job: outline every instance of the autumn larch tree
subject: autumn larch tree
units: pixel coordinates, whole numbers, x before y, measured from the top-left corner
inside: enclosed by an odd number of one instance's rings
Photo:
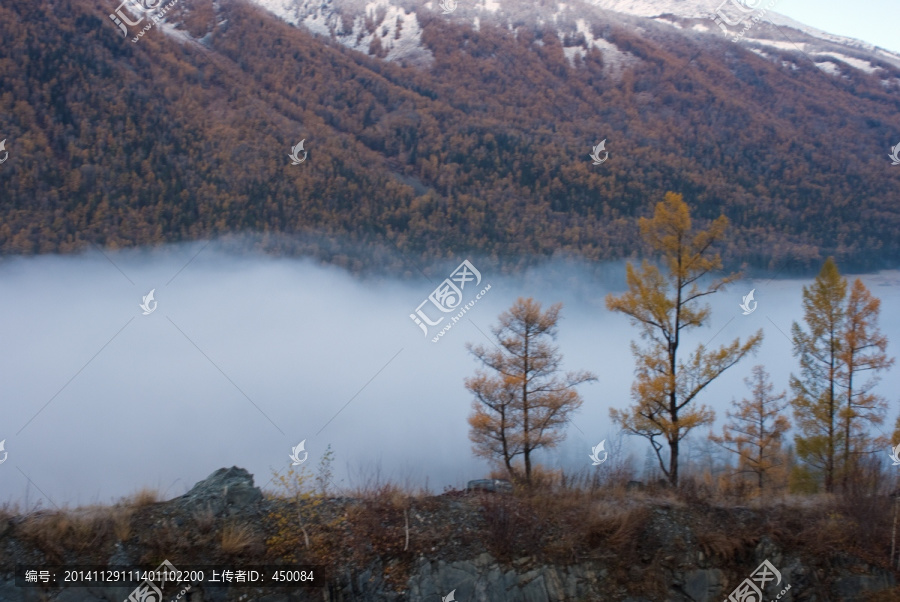
[[[499,326],[491,329],[498,343],[491,347],[466,345],[469,350],[491,373],[479,369],[474,377],[466,379],[465,386],[474,395],[473,412],[468,418],[475,454],[503,463],[512,478],[530,483],[532,468],[532,454],[536,449],[553,447],[565,437],[562,428],[572,412],[581,406],[582,400],[574,387],[597,378],[588,371],[560,373],[562,356],[552,342],[556,337],[558,320],[562,304],[556,303],[544,312],[540,303],[531,298],[520,298],[510,308],[499,316]],[[520,474],[513,460],[521,455],[524,462],[524,475]]]
[[[709,438],[717,444],[739,456],[738,472],[755,475],[759,494],[772,483],[776,474],[785,475],[785,455],[782,449],[784,435],[790,427],[790,423],[781,413],[787,406],[786,391],[775,395],[768,374],[762,365],[756,365],[752,370],[752,376],[743,380],[751,391],[751,397],[735,403],[736,413],[727,412],[727,416],[732,421],[724,426],[722,436],[710,434]]]
[[[795,438],[797,454],[802,460],[822,473],[826,492],[834,492],[835,455],[843,440],[838,421],[837,381],[840,358],[840,342],[843,325],[847,284],[840,274],[832,258],[828,258],[811,286],[802,288],[803,318],[808,330],[804,331],[796,321],[792,326],[792,339],[794,351],[800,362],[800,377],[791,375],[790,384],[793,394],[792,403],[799,433]]]
[[[639,224],[642,235],[653,250],[660,253],[666,272],[644,260],[639,272],[630,262],[627,266],[627,292],[620,296],[607,295],[606,308],[627,314],[641,330],[641,337],[649,343],[643,348],[632,342],[631,348],[637,362],[636,378],[632,386],[633,406],[626,411],[611,409],[611,417],[627,431],[647,438],[653,447],[661,468],[673,486],[678,484],[679,443],[693,429],[713,422],[714,412],[695,403],[698,395],[706,386],[749,353],[756,350],[762,339],[761,329],[743,344],[738,339],[715,350],[707,350],[705,345],[698,345],[685,362],[681,358],[681,331],[703,325],[710,315],[709,307],[698,303],[699,299],[720,290],[739,275],[710,280],[701,288],[697,282],[722,267],[720,255],[711,253],[712,245],[721,238],[728,225],[728,219],[723,215],[711,223],[708,229],[692,232],[689,210],[681,195],[669,192],[656,208],[652,219],[641,218]],[[664,445],[657,438],[663,438],[669,447],[669,465],[666,469],[661,451]]]
[[[829,257],[811,288],[803,290],[804,319],[809,332],[804,331],[795,323],[793,329],[794,348],[801,361],[801,377],[792,377],[795,413],[800,419],[801,433],[797,438],[798,455],[823,473],[826,492],[834,491],[835,475],[840,475],[842,488],[846,491],[860,455],[875,452],[867,438],[865,425],[878,425],[883,422],[887,404],[885,399],[872,391],[878,382],[878,373],[889,368],[895,361],[886,354],[887,339],[878,328],[880,302],[859,279],[855,279],[847,297],[847,280],[841,276],[833,260]]]

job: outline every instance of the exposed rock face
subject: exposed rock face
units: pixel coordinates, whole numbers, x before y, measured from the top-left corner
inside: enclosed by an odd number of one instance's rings
[[[730,577],[717,567],[684,571],[659,568],[666,576],[668,590],[663,596],[631,597],[615,583],[609,571],[597,562],[587,562],[566,566],[536,565],[531,557],[523,557],[504,567],[486,553],[472,560],[450,562],[419,559],[403,593],[398,593],[386,587],[382,579],[383,571],[380,565],[345,578],[340,586],[331,588],[325,599],[329,602],[381,602],[391,600],[427,601],[440,599],[455,590],[455,600],[470,602],[554,602],[573,601],[668,602],[721,602],[758,566],[748,566],[746,574]],[[869,575],[855,575],[842,571],[832,588],[825,587],[799,560],[793,559],[781,571],[782,580],[778,586],[768,585],[763,600],[772,600],[781,593],[780,602],[795,602],[799,600],[840,600],[844,602],[863,602],[866,593],[895,587],[894,576],[887,571],[873,569]],[[769,544],[761,543],[756,552],[757,560],[765,559],[760,556]],[[271,599],[280,602],[288,602],[288,597]]]
[[[233,467],[218,469],[206,479],[197,483],[192,489],[183,496],[170,502],[188,509],[196,509],[209,508],[215,516],[225,515],[229,516],[239,514],[249,506],[257,503],[263,499],[262,491],[253,484],[253,476],[243,468]]]

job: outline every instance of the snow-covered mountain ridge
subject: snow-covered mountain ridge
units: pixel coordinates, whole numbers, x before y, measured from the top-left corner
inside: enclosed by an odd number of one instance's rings
[[[799,23],[770,9],[779,0],[724,0],[598,0],[540,1],[533,4],[522,4],[512,0],[430,0],[423,3],[406,0],[253,0],[258,4],[285,21],[333,39],[350,48],[389,61],[426,67],[435,59],[422,40],[422,16],[443,18],[457,25],[469,26],[476,31],[491,24],[517,35],[518,27],[553,28],[564,43],[566,56],[572,65],[594,48],[603,55],[605,73],[616,78],[638,59],[603,37],[598,31],[598,26],[617,25],[636,28],[640,31],[660,25],[680,30],[687,35],[738,41],[759,56],[794,71],[799,61],[809,60],[826,73],[839,77],[850,69],[878,75],[881,61],[900,67],[900,56],[862,41],[830,34]],[[888,89],[900,88],[900,79],[887,75],[881,84]]]

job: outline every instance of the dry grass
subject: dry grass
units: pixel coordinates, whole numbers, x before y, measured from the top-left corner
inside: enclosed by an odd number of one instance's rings
[[[137,508],[143,508],[154,504],[159,503],[161,496],[157,489],[143,488],[131,496],[127,500],[127,504]]]
[[[2,505],[0,505],[0,523],[4,523],[10,519],[21,514],[21,510],[17,505],[9,503],[5,503]]]
[[[67,552],[83,552],[94,549],[108,542],[115,531],[115,521],[108,509],[100,507],[89,507],[84,509],[37,513],[27,518],[20,527],[20,532],[23,539],[29,542],[44,553],[51,562],[62,562]]]
[[[244,524],[237,524],[229,523],[222,529],[220,542],[222,551],[229,555],[236,555],[258,546],[259,542],[254,530],[248,525]]]
[[[111,509],[111,518],[113,526],[113,532],[118,541],[123,542],[127,541],[130,537],[132,533],[131,523],[134,511],[131,507],[117,505]]]
[[[395,483],[391,482],[381,482],[377,483],[368,483],[364,486],[355,488],[350,492],[350,496],[357,499],[368,501],[376,501],[381,504],[385,504],[389,506],[404,507],[408,505],[408,500],[414,497],[420,497],[421,495],[415,496],[406,489]]]
[[[588,537],[588,544],[594,547],[601,548],[619,557],[623,554],[630,556],[636,549],[635,542],[640,541],[646,536],[644,532],[650,520],[650,510],[646,507],[637,505],[633,506],[612,506],[601,503],[596,503],[592,505],[590,513],[585,517]]]

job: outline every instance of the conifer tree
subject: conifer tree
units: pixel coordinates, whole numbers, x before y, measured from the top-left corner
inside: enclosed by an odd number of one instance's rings
[[[793,393],[792,403],[797,427],[800,432],[795,438],[797,456],[821,473],[824,478],[825,491],[831,493],[834,489],[835,459],[842,440],[838,417],[837,382],[840,359],[840,342],[844,319],[846,292],[847,285],[832,258],[828,258],[812,285],[803,287],[802,297],[803,317],[807,330],[803,330],[796,321],[792,326],[792,340],[795,354],[800,359],[800,376],[791,375],[790,386]]]
[[[722,437],[710,434],[709,438],[721,446],[739,456],[737,472],[755,476],[757,489],[760,493],[778,477],[785,474],[785,455],[782,449],[783,436],[790,427],[790,422],[780,413],[787,407],[786,392],[773,394],[774,387],[763,365],[756,365],[752,370],[752,376],[743,380],[751,391],[751,396],[735,403],[736,413],[726,413],[732,421],[723,427]]]
[[[845,312],[845,321],[839,356],[838,385],[843,397],[840,419],[843,431],[842,486],[847,491],[852,475],[857,474],[856,465],[861,454],[872,453],[876,451],[866,434],[866,425],[879,425],[883,423],[887,405],[885,398],[872,391],[879,381],[878,373],[889,368],[895,361],[886,354],[888,340],[880,331],[877,324],[880,311],[880,300],[873,295],[858,277],[852,284]]]
[[[633,405],[627,410],[611,410],[611,417],[627,431],[648,438],[655,452],[661,468],[673,486],[678,484],[679,443],[695,428],[712,423],[714,416],[712,410],[695,402],[706,386],[749,353],[757,349],[762,339],[761,329],[742,344],[739,339],[711,351],[701,344],[684,360],[681,353],[682,331],[706,324],[710,314],[709,306],[699,304],[699,299],[719,291],[737,275],[707,281],[702,288],[697,283],[723,267],[720,256],[711,252],[712,245],[721,239],[728,225],[728,219],[723,215],[711,223],[708,229],[693,232],[688,207],[681,195],[669,192],[656,207],[653,219],[641,218],[639,224],[644,240],[660,255],[666,272],[644,260],[639,271],[630,262],[627,266],[627,292],[618,297],[610,295],[605,299],[608,309],[626,314],[641,330],[641,337],[649,343],[643,348],[632,342],[631,349],[637,361],[636,378],[632,386]],[[669,466],[665,466],[662,454],[663,444],[658,439],[664,440],[669,449]]]
[[[800,431],[796,438],[798,456],[823,477],[826,492],[834,492],[838,476],[845,492],[849,487],[860,455],[876,452],[865,427],[883,424],[887,405],[886,400],[873,391],[879,380],[879,373],[889,368],[895,361],[886,354],[887,338],[879,331],[880,300],[873,296],[860,279],[855,279],[847,295],[848,282],[840,273],[833,259],[829,257],[812,286],[803,288],[804,330],[795,322],[792,329],[794,352],[800,359],[800,375],[791,377],[794,411]],[[884,439],[877,439],[879,445],[884,443]]]
[[[583,400],[574,389],[579,384],[596,380],[596,376],[586,371],[560,374],[561,354],[552,342],[556,337],[558,320],[562,304],[558,303],[543,311],[540,303],[531,298],[520,298],[510,308],[499,316],[500,325],[491,329],[498,343],[490,347],[466,345],[469,350],[492,374],[478,369],[475,377],[467,378],[464,385],[474,395],[473,412],[469,417],[470,437],[477,455],[502,462],[512,478],[530,483],[532,472],[532,454],[536,449],[553,447],[564,438],[563,426],[571,414],[581,406]],[[524,475],[520,473],[513,462],[520,455],[524,462]]]

